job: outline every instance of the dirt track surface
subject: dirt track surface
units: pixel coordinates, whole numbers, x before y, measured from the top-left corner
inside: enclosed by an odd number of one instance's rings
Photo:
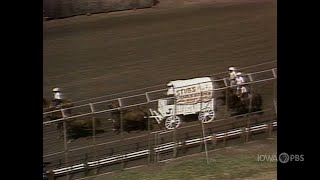
[[[272,0],[254,1],[244,0],[238,1],[231,0],[222,2],[218,1],[200,1],[205,3],[196,3],[192,1],[185,1],[181,4],[176,5],[162,0],[155,8],[88,16],[82,16],[66,19],[49,21],[44,23],[44,81],[43,91],[45,97],[51,97],[51,89],[56,86],[63,88],[69,98],[75,101],[140,88],[167,83],[171,80],[204,76],[224,71],[231,65],[242,67],[270,61],[276,60],[276,1]]]

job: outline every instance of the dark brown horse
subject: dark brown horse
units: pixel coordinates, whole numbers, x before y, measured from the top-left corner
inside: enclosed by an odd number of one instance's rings
[[[71,100],[62,100],[62,104],[61,102],[58,106],[54,106],[52,101],[50,101],[45,98],[43,98],[43,112],[47,115],[45,115],[44,119],[50,120],[59,119],[63,117],[62,113],[60,110],[60,109],[64,109],[63,113],[64,111],[65,116],[69,116],[71,113],[71,109],[74,105]]]
[[[231,91],[227,94],[229,94],[228,99],[228,107],[233,113],[230,114],[233,115],[238,115],[247,113],[260,111],[262,110],[263,100],[261,95],[260,94],[251,92],[246,98],[241,98],[236,94]]]
[[[79,117],[77,118],[73,118],[67,119],[65,120],[66,124],[67,135],[67,139],[75,139],[79,137],[82,137],[90,135],[94,129],[98,132],[104,132],[104,130],[102,129],[97,129],[101,127],[101,122],[98,118],[92,117]],[[65,100],[58,106],[52,106],[50,102],[44,98],[43,97],[43,102],[44,112],[49,114],[44,115],[44,119],[47,120],[52,120],[59,119],[63,118],[62,111],[61,113],[60,109],[63,109],[65,117],[69,117],[72,116],[71,109],[72,106],[73,108],[73,103],[69,100]],[[62,120],[56,123],[56,127],[59,132],[59,138],[63,137],[64,123],[63,125],[64,120]],[[95,123],[95,129],[93,126]]]
[[[230,83],[227,79],[223,80],[224,79],[218,78],[214,78],[216,79],[220,79],[222,80],[217,81],[215,81],[215,88],[220,88],[225,90],[220,90],[218,96],[215,96],[216,100],[221,103],[218,104],[223,105],[227,105],[229,110],[231,111],[231,115],[237,115],[244,114],[250,112],[252,112],[261,111],[263,102],[262,97],[259,93],[251,92],[247,98],[239,98],[236,92],[236,87],[230,87]]]
[[[129,132],[135,130],[148,130],[148,110],[147,108],[143,106],[139,106],[133,107],[129,109],[125,109],[121,110],[117,109],[119,105],[113,104],[112,104],[108,106],[111,109],[116,109],[111,112],[111,118],[113,122],[114,131],[115,131],[118,135],[121,130],[121,121],[122,119],[123,131]],[[150,128],[152,128],[152,126],[150,123]]]
[[[91,135],[93,135],[94,130],[96,134],[99,133],[103,133],[104,131],[105,130],[101,128],[101,120],[95,117],[79,117],[75,119],[69,119],[66,121],[67,135],[67,139],[69,140],[76,139],[82,137],[87,137]],[[59,128],[63,129],[63,123]]]

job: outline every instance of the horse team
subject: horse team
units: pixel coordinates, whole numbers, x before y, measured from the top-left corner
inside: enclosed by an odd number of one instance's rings
[[[69,100],[64,100],[57,106],[53,105],[52,101],[48,101],[47,99],[43,98],[43,105],[44,113],[43,120],[48,121],[58,119],[62,119],[56,123],[56,127],[60,133],[60,137],[63,137],[64,122],[67,132],[68,139],[74,139],[78,136],[86,136],[92,134],[94,130],[104,132],[104,130],[101,126],[101,120],[97,118],[93,117],[86,117],[70,118],[63,122],[63,117],[67,117],[72,115],[72,111],[73,103]],[[124,131],[128,132],[136,130],[150,130],[153,128],[152,123],[149,123],[148,117],[152,117],[152,111],[144,106],[138,106],[130,108],[119,110],[119,104],[113,103],[107,106],[111,109],[110,114],[110,119],[113,124],[113,129],[117,135],[120,131]],[[216,98],[222,100],[224,105],[225,103],[228,107],[229,111],[234,112],[230,115],[237,115],[252,112],[261,111],[263,102],[262,101],[262,96],[257,93],[252,93],[245,99],[240,98],[236,95],[231,87],[225,89],[225,90],[220,97]],[[186,91],[185,94],[194,92],[192,91]],[[62,114],[61,108],[64,112]]]

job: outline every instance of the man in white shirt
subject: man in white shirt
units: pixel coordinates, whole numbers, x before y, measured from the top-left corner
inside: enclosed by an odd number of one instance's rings
[[[236,76],[236,71],[235,67],[230,67],[228,68],[229,72],[229,76],[230,86],[232,86],[236,85],[236,80],[237,74]]]
[[[243,73],[240,72],[236,73],[236,79],[235,77],[236,85],[238,85],[238,87],[244,83],[245,83],[245,81],[243,77],[242,78],[242,74]]]
[[[242,98],[246,98],[248,96],[249,92],[247,85],[245,85],[246,81],[245,81],[244,77],[243,77],[241,72],[239,72],[235,75],[237,75],[236,79],[237,89],[237,93],[238,97]]]
[[[64,98],[60,88],[54,88],[53,90],[53,94],[54,96],[52,102],[52,106],[56,107],[62,103]]]

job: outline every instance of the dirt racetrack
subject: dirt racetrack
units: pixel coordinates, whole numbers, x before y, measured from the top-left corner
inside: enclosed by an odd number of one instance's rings
[[[162,1],[152,9],[83,16],[44,22],[43,89],[44,97],[51,97],[51,89],[56,86],[63,88],[67,96],[74,101],[156,85],[165,84],[171,80],[203,76],[225,71],[229,65],[233,65],[241,67],[276,60],[276,1],[272,0],[251,1],[245,0],[236,1],[231,0],[222,2],[218,1],[201,1],[206,3],[191,3],[194,1],[185,1],[184,5],[169,8],[168,1]]]

